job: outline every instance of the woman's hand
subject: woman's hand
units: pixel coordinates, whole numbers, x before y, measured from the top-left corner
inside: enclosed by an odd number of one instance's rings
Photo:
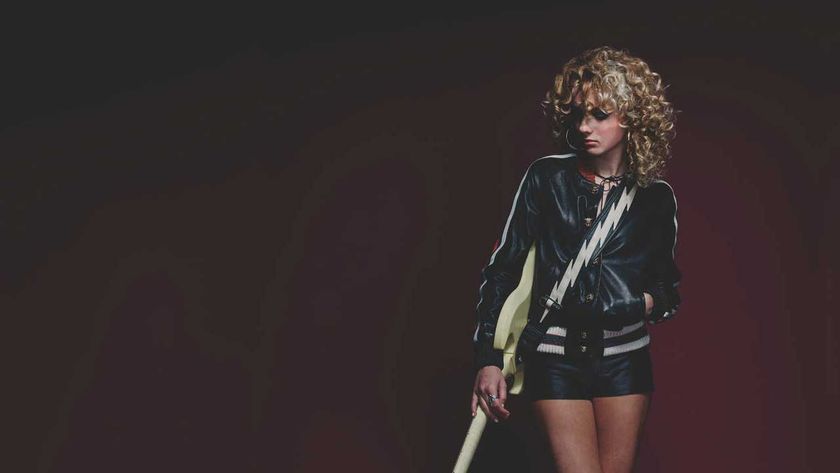
[[[654,305],[653,297],[648,293],[643,291],[643,295],[645,300],[645,317],[649,316],[651,313],[653,309]]]
[[[479,404],[487,416],[494,422],[499,422],[499,419],[505,420],[510,416],[510,412],[504,407],[507,395],[507,390],[506,381],[501,371],[497,366],[489,365],[480,369],[477,374],[473,390],[471,408],[473,417]],[[488,405],[489,395],[495,396],[495,400]]]

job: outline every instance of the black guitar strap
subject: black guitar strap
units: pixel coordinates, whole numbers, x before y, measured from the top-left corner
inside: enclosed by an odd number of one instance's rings
[[[550,310],[559,308],[567,289],[574,286],[581,269],[599,254],[615,233],[622,216],[628,211],[635,197],[638,185],[634,183],[628,183],[624,179],[608,198],[603,209],[578,244],[575,252],[570,254],[575,255],[569,262],[563,275],[554,286],[550,294],[541,298],[541,302],[545,310],[539,321],[528,319],[520,335],[517,350],[517,362],[523,361],[522,353],[528,353],[535,352],[549,325],[543,322]]]
[[[573,287],[582,268],[598,255],[616,232],[617,227],[623,215],[628,211],[635,197],[638,185],[633,182],[629,183],[624,179],[615,189],[606,202],[604,208],[584,235],[573,257],[569,262],[563,275],[554,286],[550,294],[546,299],[545,310],[539,321],[542,322],[551,308],[559,308],[567,289]]]

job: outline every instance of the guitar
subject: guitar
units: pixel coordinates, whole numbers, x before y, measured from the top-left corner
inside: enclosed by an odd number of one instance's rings
[[[524,382],[525,368],[521,363],[518,367],[515,358],[517,345],[527,323],[527,317],[531,302],[531,293],[534,277],[536,245],[532,244],[523,267],[522,275],[519,283],[505,301],[499,315],[493,347],[504,351],[502,375],[506,378],[513,376],[513,382],[508,394],[521,394]],[[629,210],[639,187],[633,185],[629,192],[623,183],[609,196],[602,212],[597,217],[580,242],[575,258],[570,261],[562,277],[557,282],[551,292],[549,299],[562,302],[566,289],[574,285],[580,271],[586,263],[603,249],[612,237],[623,215]],[[453,471],[457,473],[466,472],[487,422],[486,415],[482,409],[477,409]],[[549,310],[547,305],[540,321],[545,318]]]
[[[510,293],[500,311],[493,344],[494,348],[504,350],[502,374],[506,379],[513,377],[513,382],[508,384],[508,394],[517,395],[523,391],[525,368],[521,363],[518,367],[516,361],[516,350],[519,339],[526,324],[531,301],[531,291],[533,283],[536,254],[536,246],[534,243],[529,251],[524,264],[520,281],[516,288]],[[470,425],[463,445],[458,456],[453,473],[466,473],[471,462],[487,422],[487,417],[483,410],[479,407]]]

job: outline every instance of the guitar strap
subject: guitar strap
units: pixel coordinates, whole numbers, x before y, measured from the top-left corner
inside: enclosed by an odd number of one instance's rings
[[[548,323],[543,323],[549,311],[560,307],[567,290],[575,285],[580,271],[595,257],[599,254],[615,233],[622,216],[628,211],[635,197],[638,185],[634,183],[628,185],[625,180],[620,183],[609,197],[602,211],[596,218],[577,246],[577,250],[571,254],[575,255],[569,262],[563,275],[554,285],[550,294],[542,297],[541,301],[545,309],[539,321],[531,320],[526,321],[518,338],[517,352],[535,352],[548,328]],[[522,356],[517,356],[516,361],[523,361]]]
[[[587,265],[593,258],[597,257],[615,233],[622,216],[628,211],[634,199],[638,186],[633,184],[628,185],[624,179],[608,199],[602,211],[596,218],[590,228],[584,235],[573,258],[569,262],[563,275],[554,286],[546,301],[545,310],[540,319],[540,323],[544,320],[551,308],[558,308],[562,302],[568,288],[573,287],[582,268]]]

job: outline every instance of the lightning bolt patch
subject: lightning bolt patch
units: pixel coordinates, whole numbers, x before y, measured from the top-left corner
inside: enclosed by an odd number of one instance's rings
[[[607,215],[595,228],[589,241],[585,241],[577,256],[570,261],[562,278],[556,283],[551,292],[550,298],[558,303],[562,302],[566,290],[574,285],[581,269],[588,264],[592,255],[598,248],[602,247],[613,230],[617,227],[618,223],[624,212],[629,210],[636,194],[637,186],[633,186],[629,192],[624,188],[618,201],[610,207]],[[539,322],[544,320],[549,311],[547,306]]]

